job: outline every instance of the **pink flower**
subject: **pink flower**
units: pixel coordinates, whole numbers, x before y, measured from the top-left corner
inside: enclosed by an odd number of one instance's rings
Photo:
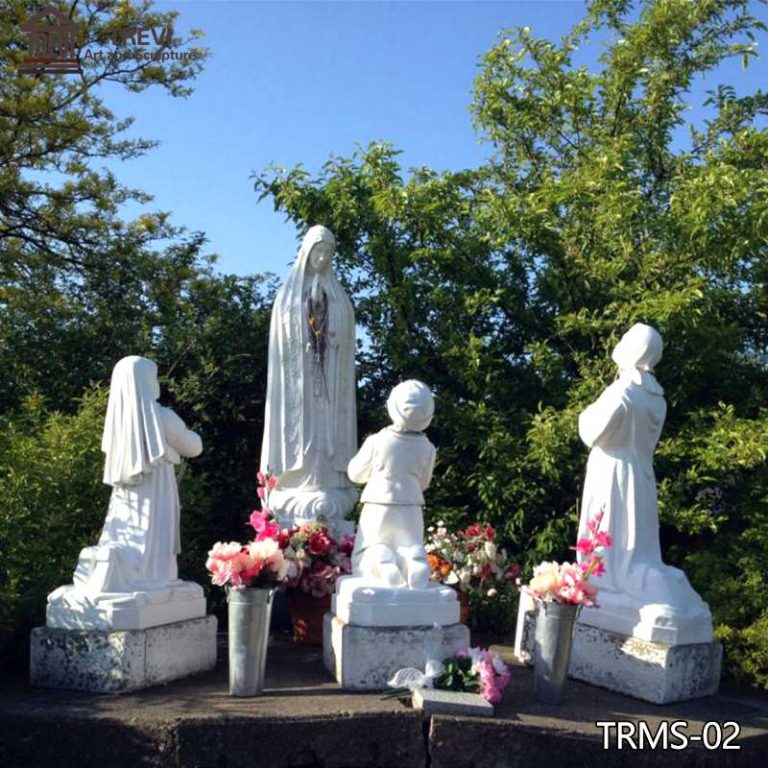
[[[595,532],[594,539],[594,547],[608,547],[612,546],[612,537],[610,533],[606,531]]]
[[[266,493],[265,488],[260,486],[257,490],[257,493],[259,497],[262,501],[265,499]]]
[[[262,510],[255,510],[250,514],[249,523],[257,533],[261,533],[265,528],[269,521],[269,512]]]
[[[264,526],[262,530],[257,536],[257,541],[262,541],[268,539],[278,539],[281,533],[279,525],[274,522],[267,522]]]
[[[588,555],[592,553],[595,547],[595,543],[591,539],[582,537],[583,538],[579,538],[575,547],[570,547],[578,553],[584,555]]]
[[[604,575],[606,571],[605,567],[601,558],[596,558],[596,561],[592,569],[591,574],[598,577]]]
[[[257,471],[256,475],[258,480],[259,484],[263,486],[266,483],[267,479],[265,475],[261,471]]]
[[[273,490],[276,487],[277,483],[277,479],[273,476],[272,476],[268,478],[267,483],[269,490]]]
[[[587,526],[588,530],[592,533],[596,533],[602,520],[604,516],[604,511],[602,510],[596,513],[592,519],[587,522]]]

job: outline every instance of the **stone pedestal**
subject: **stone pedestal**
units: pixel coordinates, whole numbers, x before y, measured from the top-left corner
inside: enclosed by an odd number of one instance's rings
[[[426,644],[432,640],[433,627],[427,626],[396,627],[374,626],[362,626],[349,623],[329,612],[324,618],[324,637],[323,656],[325,666],[345,690],[370,691],[384,691],[387,687],[387,682],[397,670],[408,667],[424,670],[427,659]],[[455,623],[442,628],[441,659],[453,655],[457,648],[470,645],[470,630],[462,624]]]
[[[722,654],[720,642],[708,642],[673,645],[645,640],[576,622],[568,673],[570,677],[626,695],[657,704],[664,704],[697,698],[715,694],[719,686]],[[515,654],[523,661],[531,664],[535,630],[535,612],[525,609],[530,607],[521,599],[517,634],[515,642]]]
[[[70,689],[102,693],[126,693],[214,668],[216,661],[216,639],[217,621],[213,615],[140,630],[116,631],[80,630],[40,627],[31,632],[31,682],[33,686]]]
[[[371,585],[365,578],[354,576],[347,576],[339,579],[332,603],[332,612],[342,621],[353,625],[389,627],[431,627],[435,624],[442,626],[459,623],[460,607],[456,591],[450,587],[434,584],[426,589],[390,588]]]
[[[46,624],[49,628],[65,629],[96,630],[111,632],[122,630],[143,630],[158,626],[206,617],[206,602],[202,587],[196,583],[178,580],[155,588],[136,592],[88,594],[77,582],[78,572],[75,573],[76,583],[59,587],[48,596]]]

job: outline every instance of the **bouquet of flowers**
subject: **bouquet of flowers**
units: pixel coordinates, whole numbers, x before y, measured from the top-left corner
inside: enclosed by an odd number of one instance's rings
[[[346,534],[337,542],[331,535],[327,527],[318,522],[311,522],[281,532],[279,536],[280,547],[286,560],[292,564],[291,575],[285,584],[288,588],[299,589],[318,599],[334,593],[337,577],[352,573],[351,556],[354,545],[354,534]]]
[[[437,527],[431,526],[427,529],[428,536],[425,545],[430,566],[432,580],[455,586],[459,590],[466,593],[473,592],[493,597],[497,594],[500,585],[517,580],[520,569],[518,564],[510,560],[505,550],[497,546],[495,529],[491,526],[477,523],[455,533],[449,532],[442,521],[438,521]]]
[[[434,688],[455,691],[478,692],[490,703],[497,703],[502,700],[503,692],[511,677],[509,669],[497,655],[486,649],[478,647],[464,647],[457,650],[454,656],[443,661],[443,671],[434,679]]]
[[[414,668],[405,668],[398,671],[387,684],[394,689],[384,698],[398,698],[417,688],[430,688],[463,692],[480,693],[488,702],[497,703],[502,700],[504,690],[509,682],[511,675],[509,669],[497,655],[486,649],[478,647],[462,647],[441,663],[433,660],[427,660],[427,670],[423,673]]]
[[[261,509],[252,511],[248,524],[253,528],[255,535],[254,539],[246,544],[234,541],[226,542],[216,542],[208,553],[206,567],[210,573],[212,583],[218,586],[229,586],[236,589],[240,589],[248,587],[271,588],[278,586],[296,576],[296,565],[291,559],[285,556],[280,538],[280,530],[278,524],[272,520],[268,504],[269,492],[277,485],[274,476],[258,472],[259,483],[258,494],[261,500]]]
[[[612,546],[612,538],[609,532],[597,530],[604,515],[602,511],[587,523],[588,536],[579,539],[573,549],[584,556],[582,563],[569,563],[543,562],[534,568],[532,579],[525,589],[536,599],[548,602],[568,603],[594,608],[597,591],[596,586],[588,580],[591,575],[602,575],[605,571],[602,557],[597,550]]]

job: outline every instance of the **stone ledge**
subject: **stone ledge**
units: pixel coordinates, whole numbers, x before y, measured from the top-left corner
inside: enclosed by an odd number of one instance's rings
[[[495,718],[436,715],[423,724],[422,714],[377,694],[346,693],[323,668],[321,651],[278,639],[270,643],[264,696],[251,699],[229,698],[224,638],[216,670],[122,696],[104,696],[72,691],[31,688],[25,679],[4,679],[0,689],[0,766],[39,768],[137,768],[206,767],[253,768],[421,768],[554,768],[561,766],[615,766],[619,768],[763,768],[768,750],[768,694],[731,687],[713,697],[680,704],[656,706],[569,679],[561,706],[542,705],[532,700],[532,670],[516,666],[502,703],[495,706]],[[741,723],[740,752],[708,752],[698,744],[681,751],[603,749],[601,734],[594,722],[606,719],[648,724],[653,730],[663,722],[687,720],[690,733],[700,733],[705,722],[733,720]],[[512,649],[495,646],[507,658]]]

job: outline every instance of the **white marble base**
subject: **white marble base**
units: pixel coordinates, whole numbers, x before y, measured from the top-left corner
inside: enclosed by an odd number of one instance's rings
[[[320,521],[329,528],[334,536],[339,536],[345,533],[354,533],[355,528],[354,523],[345,519],[346,515],[353,510],[358,500],[358,492],[354,487],[317,490],[305,490],[294,488],[281,488],[279,486],[270,493],[269,506],[278,519],[281,528],[301,525],[308,522]]]
[[[683,609],[663,604],[649,603],[641,603],[628,597],[605,590],[600,590],[598,594],[598,608],[581,608],[578,619],[580,623],[643,640],[670,645],[684,645],[713,642],[712,618],[708,607],[702,600]]]
[[[205,597],[201,586],[193,582],[186,582],[180,580],[158,588],[130,593],[103,593],[91,595],[76,585],[61,586],[49,595],[46,616],[46,626],[50,628],[112,631],[125,630],[142,630],[157,626],[204,617],[206,613]]]
[[[324,665],[345,690],[374,691],[387,690],[387,682],[397,670],[409,667],[424,670],[427,662],[426,645],[432,638],[432,628],[422,626],[410,627],[377,627],[352,625],[327,612],[324,619],[323,648]],[[464,625],[456,623],[442,628],[443,633],[441,654],[443,658],[451,656],[460,647],[470,645],[470,630]]]
[[[102,693],[124,693],[163,683],[214,668],[216,661],[216,640],[217,622],[214,615],[138,631],[116,631],[72,630],[43,627],[35,628],[31,634],[30,676],[32,685],[40,687],[71,689]]]
[[[571,657],[568,672],[569,677],[656,704],[665,704],[713,695],[719,688],[722,654],[722,645],[718,642],[672,645],[653,642],[590,626],[577,622],[574,633]],[[515,653],[523,662],[532,663],[535,629],[535,612],[526,611],[521,600],[522,621],[518,621],[518,635],[515,641]]]
[[[412,697],[413,709],[422,711],[424,715],[428,717],[437,714],[445,714],[462,715],[476,717],[493,717],[495,708],[479,694],[424,688],[426,689],[414,689]]]
[[[442,626],[458,624],[460,615],[460,606],[456,592],[453,588],[435,584],[426,589],[392,588],[373,586],[364,578],[353,576],[339,578],[332,602],[332,612],[342,621],[353,625],[371,627],[431,627],[435,624]]]

